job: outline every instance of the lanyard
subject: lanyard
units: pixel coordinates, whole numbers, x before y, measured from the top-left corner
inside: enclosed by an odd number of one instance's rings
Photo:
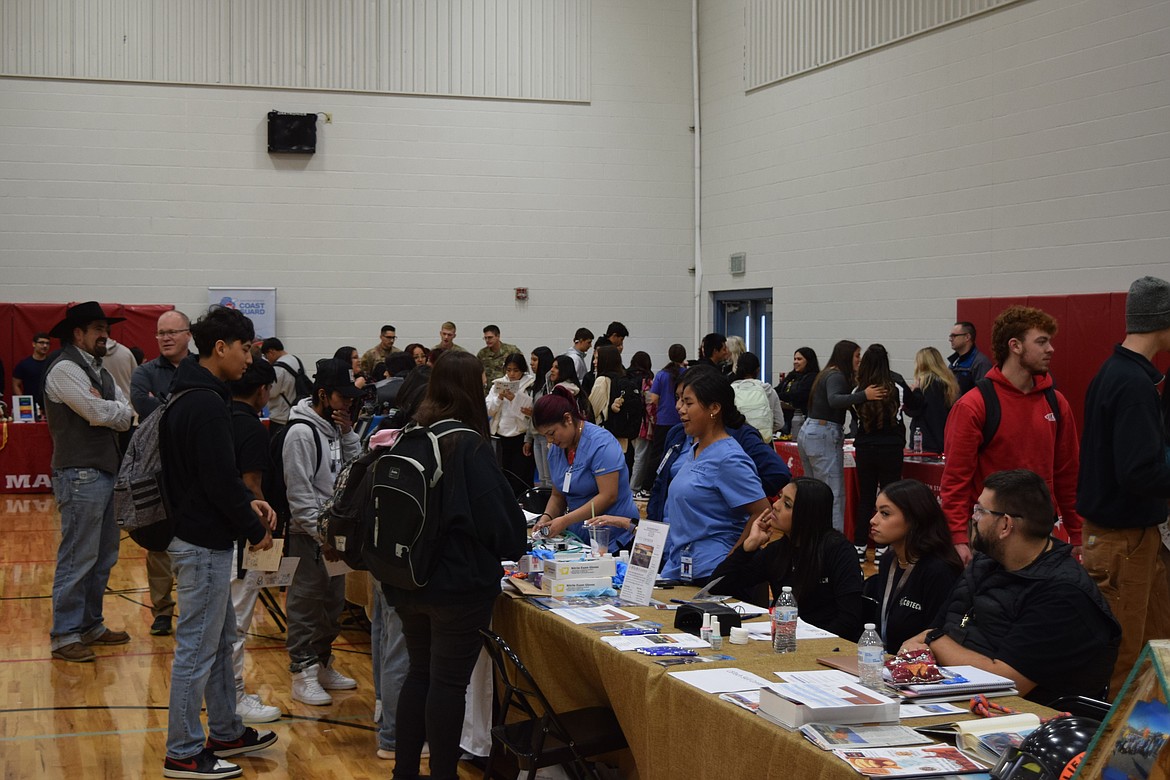
[[[887,630],[888,615],[892,607],[892,601],[896,600],[908,580],[915,564],[910,564],[906,567],[898,581],[896,589],[894,587],[894,574],[899,565],[895,559],[887,575],[884,594],[881,609],[881,637],[884,643]]]

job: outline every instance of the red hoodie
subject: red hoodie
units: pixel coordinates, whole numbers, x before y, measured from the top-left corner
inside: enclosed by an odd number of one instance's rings
[[[1045,479],[1053,496],[1059,514],[1074,546],[1080,546],[1082,521],[1075,508],[1079,461],[1078,436],[1072,410],[1063,394],[1055,392],[1062,418],[1059,426],[1043,391],[1053,385],[1048,374],[1034,375],[1035,388],[1026,395],[1020,391],[995,367],[985,375],[993,384],[1001,405],[1001,419],[996,434],[983,450],[979,451],[985,414],[984,398],[977,388],[964,394],[951,410],[945,429],[944,447],[945,465],[941,483],[941,501],[955,544],[968,544],[968,524],[973,505],[982,491],[985,476],[998,471],[1012,469],[1029,469]]]

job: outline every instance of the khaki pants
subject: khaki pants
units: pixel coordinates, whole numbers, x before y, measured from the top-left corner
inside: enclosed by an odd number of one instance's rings
[[[173,619],[175,608],[175,601],[172,593],[174,582],[171,559],[169,553],[165,551],[146,551],[146,561],[152,616],[156,618],[162,615]]]
[[[1126,679],[1147,641],[1154,639],[1170,638],[1170,553],[1162,543],[1158,527],[1112,529],[1099,526],[1085,520],[1083,531],[1083,561],[1086,569],[1109,604],[1122,629],[1122,636],[1117,660],[1110,683],[1110,700],[1118,696]]]

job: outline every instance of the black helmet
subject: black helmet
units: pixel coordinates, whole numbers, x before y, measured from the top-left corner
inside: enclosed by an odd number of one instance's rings
[[[1018,748],[1008,748],[990,774],[996,780],[1065,780],[1072,777],[1093,737],[1100,726],[1099,722],[1090,718],[1071,716],[1062,716],[1050,720],[1040,726],[1027,736]]]

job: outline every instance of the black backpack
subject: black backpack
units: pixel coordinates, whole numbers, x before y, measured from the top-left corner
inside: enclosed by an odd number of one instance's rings
[[[640,380],[628,374],[620,377],[611,377],[609,401],[610,407],[603,426],[617,438],[636,439],[640,433],[645,413],[645,405]],[[614,412],[611,405],[620,397],[624,399],[621,410]]]
[[[283,461],[283,446],[289,430],[296,424],[308,425],[312,431],[316,450],[315,469],[319,469],[324,456],[320,434],[308,420],[294,418],[273,436],[269,444],[270,465],[262,480],[262,488],[265,500],[272,508],[277,516],[277,527],[273,537],[282,537],[292,516],[287,496],[287,487],[284,476]]]
[[[295,370],[288,364],[278,360],[273,364],[274,369],[282,369],[294,376],[294,392],[295,396],[292,400],[281,394],[282,399],[291,407],[302,399],[313,395],[313,383],[304,370],[303,361],[296,357],[298,366]]]
[[[975,387],[980,393],[983,399],[985,408],[985,418],[982,429],[982,438],[979,448],[980,453],[987,446],[995,435],[1000,424],[1002,414],[1000,402],[992,381],[984,377],[975,382]],[[1050,386],[1043,393],[1053,414],[1058,430],[1061,423],[1062,417],[1055,389]]]
[[[327,500],[318,517],[320,532],[329,545],[335,549],[350,568],[356,570],[366,570],[364,551],[367,540],[372,537],[372,515],[373,507],[370,498],[373,471],[370,467],[387,449],[375,448],[360,455],[349,462],[341,471],[336,481],[333,495]]]
[[[372,476],[369,496],[373,507],[362,549],[364,561],[371,574],[382,583],[403,590],[416,590],[425,586],[433,573],[443,541],[446,525],[442,505],[443,449],[451,452],[447,442],[440,448],[441,440],[451,434],[461,432],[478,435],[457,420],[442,420],[429,426],[407,425],[393,446],[381,451],[372,465]]]

